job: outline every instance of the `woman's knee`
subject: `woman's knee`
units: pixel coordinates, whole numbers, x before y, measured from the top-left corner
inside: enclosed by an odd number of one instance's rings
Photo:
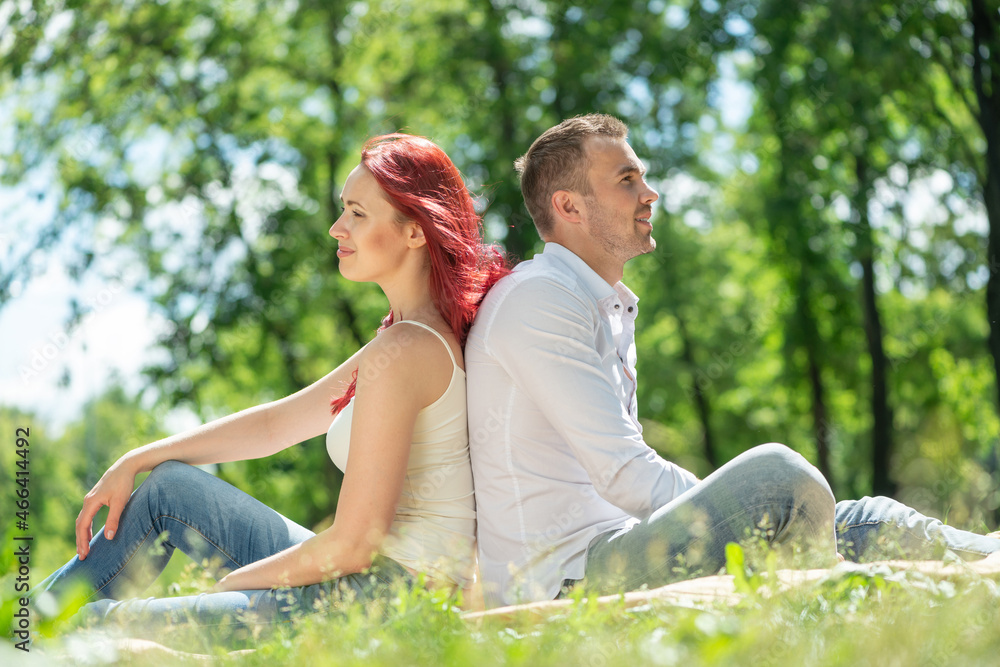
[[[177,500],[186,498],[191,499],[197,496],[196,489],[199,483],[199,477],[207,474],[197,468],[188,464],[172,460],[156,465],[136,492],[143,491],[146,495],[151,508],[165,499]]]
[[[187,480],[197,469],[188,464],[173,460],[169,460],[162,463],[153,468],[144,483],[154,486],[175,486],[179,483],[186,483],[181,480]]]

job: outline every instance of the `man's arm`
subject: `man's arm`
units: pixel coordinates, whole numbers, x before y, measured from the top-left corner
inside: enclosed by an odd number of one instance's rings
[[[516,385],[529,396],[571,449],[601,496],[633,516],[644,518],[695,484],[697,480],[693,474],[663,459],[647,446],[602,365],[595,341],[600,324],[594,304],[557,281],[543,278],[533,278],[518,285],[507,295],[485,333],[485,347],[511,376]]]

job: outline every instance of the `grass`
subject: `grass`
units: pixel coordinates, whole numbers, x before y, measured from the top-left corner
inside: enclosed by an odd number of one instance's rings
[[[255,652],[228,657],[220,644],[206,635],[183,648],[216,654],[222,662],[244,665],[447,665],[481,667],[492,665],[577,665],[597,667],[608,665],[882,665],[995,665],[1000,663],[1000,588],[994,580],[973,574],[941,580],[910,571],[839,572],[825,580],[779,590],[769,575],[747,571],[738,552],[729,556],[740,601],[734,604],[712,603],[693,608],[657,601],[628,610],[624,603],[600,606],[578,593],[571,605],[540,620],[533,616],[468,622],[444,593],[419,589],[396,596],[386,619],[356,604],[342,615],[309,620],[249,642]],[[67,633],[37,640],[30,655],[44,664],[98,664],[116,655],[91,634]],[[116,659],[126,665],[173,665],[178,657],[149,654],[119,654]],[[9,664],[9,645],[0,645],[0,663]],[[186,568],[185,578],[199,575]]]

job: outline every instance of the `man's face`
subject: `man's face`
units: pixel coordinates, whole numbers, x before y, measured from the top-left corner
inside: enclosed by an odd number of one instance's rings
[[[623,263],[639,255],[652,252],[656,244],[652,237],[651,206],[658,196],[643,179],[645,169],[626,140],[594,135],[586,140],[585,147],[589,162],[588,177],[592,192],[584,198],[587,228],[593,243]]]

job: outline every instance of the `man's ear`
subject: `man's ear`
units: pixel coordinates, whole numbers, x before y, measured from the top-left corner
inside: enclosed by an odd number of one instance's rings
[[[577,193],[566,190],[558,190],[552,194],[551,202],[555,215],[560,219],[574,224],[579,223],[582,219]]]

